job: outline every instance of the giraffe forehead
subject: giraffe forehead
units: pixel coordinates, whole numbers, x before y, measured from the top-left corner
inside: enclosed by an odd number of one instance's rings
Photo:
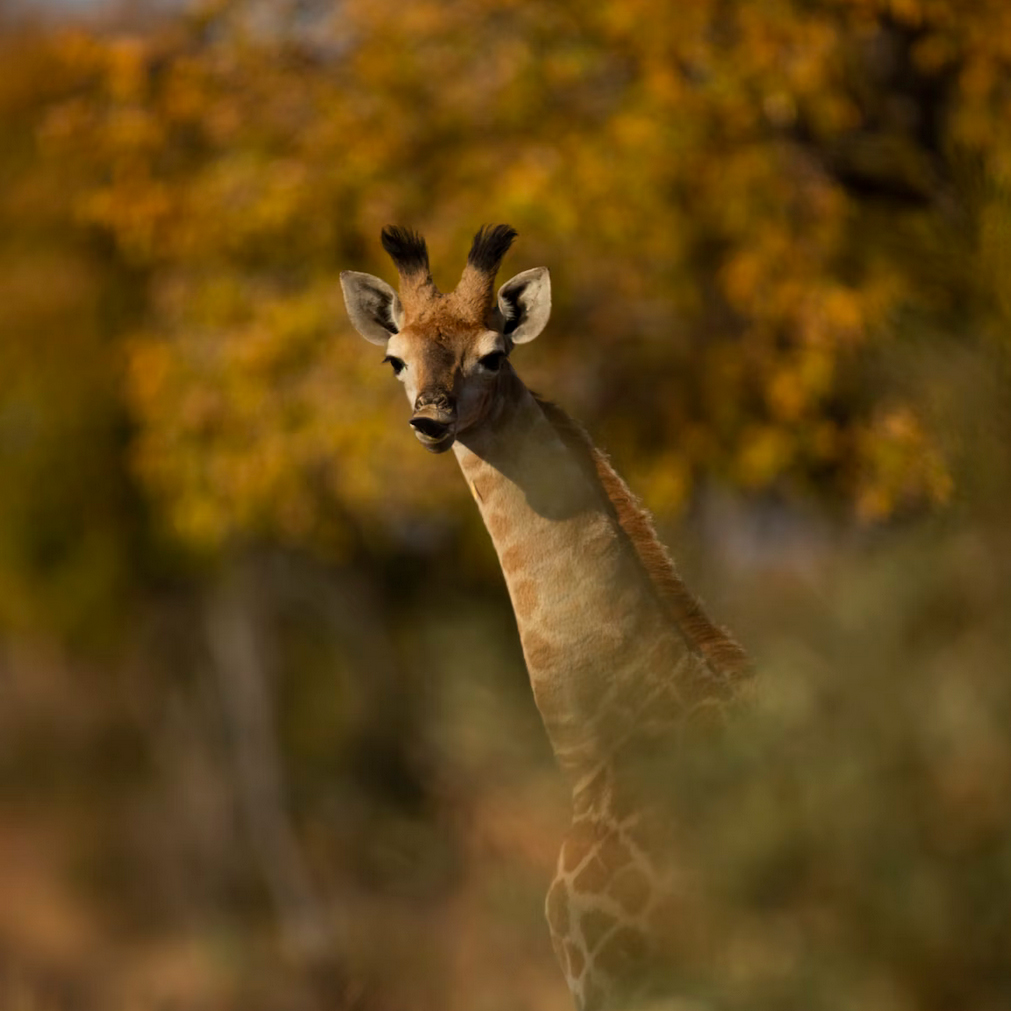
[[[451,366],[457,358],[457,350],[454,342],[447,340],[444,334],[430,334],[406,328],[390,339],[387,347],[390,354],[420,363],[424,362],[430,368]]]
[[[488,331],[493,321],[492,304],[484,298],[468,297],[468,292],[458,289],[445,295],[431,287],[415,293],[405,299],[403,305],[405,316],[402,330],[425,334],[435,338],[439,336],[470,340]]]
[[[481,355],[496,350],[500,341],[496,332],[473,324],[467,324],[457,320],[443,318],[438,320],[427,320],[407,323],[400,332],[392,337],[388,345],[388,352],[398,357],[424,359],[430,367],[449,366],[459,361],[468,354]]]

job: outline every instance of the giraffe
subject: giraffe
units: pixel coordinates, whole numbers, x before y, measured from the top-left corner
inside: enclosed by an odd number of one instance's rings
[[[550,279],[544,266],[521,272],[494,291],[497,269],[518,233],[506,224],[479,229],[457,288],[445,295],[433,283],[425,239],[409,229],[387,226],[380,239],[399,272],[399,292],[374,275],[344,270],[341,281],[350,321],[366,340],[381,346],[412,407],[411,425],[420,443],[433,454],[453,450],[495,546],[513,606],[533,693],[558,762],[572,786],[573,816],[545,902],[552,945],[579,1011],[610,1011],[640,999],[662,970],[664,932],[677,914],[669,832],[646,771],[682,739],[682,730],[733,697],[749,669],[744,651],[714,624],[685,587],[655,533],[651,518],[582,429],[557,406],[530,392],[512,368],[510,352],[540,335],[550,316]]]

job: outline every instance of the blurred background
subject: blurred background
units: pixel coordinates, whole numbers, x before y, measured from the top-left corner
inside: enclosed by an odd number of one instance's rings
[[[1011,6],[1004,0],[225,0],[116,6],[3,2],[0,6],[0,1007],[5,1011],[381,1011],[559,1011],[569,1006],[541,913],[569,804],[532,703],[509,604],[492,548],[452,457],[431,458],[414,441],[400,387],[346,322],[336,277],[345,267],[395,277],[377,242],[382,224],[409,224],[427,235],[437,283],[452,287],[478,225],[506,221],[521,232],[501,278],[542,263],[552,270],[555,310],[548,332],[513,359],[527,383],[579,417],[654,513],[687,581],[749,649],[762,675],[756,705],[730,738],[671,777],[685,814],[685,877],[698,883],[678,941],[686,1009],[994,1010],[1011,1006],[1011,399]]]

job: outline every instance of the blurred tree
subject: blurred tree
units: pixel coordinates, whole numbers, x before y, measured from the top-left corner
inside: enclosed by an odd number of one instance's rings
[[[0,124],[0,489],[0,627],[26,634],[68,634],[97,644],[110,641],[143,564],[140,503],[122,458],[127,436],[127,417],[122,392],[122,349],[113,336],[136,322],[131,273],[106,238],[72,226],[80,193],[98,180],[83,174],[80,159],[39,159],[36,128],[51,108],[87,86],[88,80],[67,63],[59,47],[35,30],[0,33]]]
[[[144,37],[104,39],[73,32],[60,41],[61,59],[92,86],[50,108],[40,132],[51,159],[85,161],[100,183],[78,194],[77,212],[112,235],[124,260],[150,277],[148,325],[129,342],[128,390],[140,429],[135,464],[183,536],[211,546],[239,532],[265,531],[341,554],[354,526],[383,537],[421,509],[463,499],[390,423],[394,393],[366,349],[346,338],[334,275],[343,266],[379,269],[374,238],[384,221],[409,221],[427,232],[446,283],[453,282],[451,253],[481,220],[509,220],[524,233],[523,259],[550,261],[560,295],[554,327],[535,361],[583,417],[607,419],[611,444],[658,511],[676,514],[705,473],[748,489],[779,488],[847,499],[867,519],[948,498],[952,489],[943,457],[902,390],[875,377],[872,350],[901,331],[924,336],[958,316],[987,314],[980,278],[994,277],[979,179],[1005,181],[1011,140],[988,125],[1006,120],[1007,12],[1002,4],[944,0],[657,4],[647,0],[615,0],[591,6],[480,0],[407,6],[378,1],[325,9],[225,2],[199,9]]]

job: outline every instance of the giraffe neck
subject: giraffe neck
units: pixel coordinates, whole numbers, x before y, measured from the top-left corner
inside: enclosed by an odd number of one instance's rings
[[[591,781],[630,737],[671,732],[701,676],[713,674],[696,643],[686,636],[623,524],[615,503],[593,466],[592,447],[581,451],[553,414],[562,412],[541,404],[506,365],[497,413],[478,429],[462,433],[453,447],[497,551],[512,601],[536,701],[559,762],[577,785]]]

